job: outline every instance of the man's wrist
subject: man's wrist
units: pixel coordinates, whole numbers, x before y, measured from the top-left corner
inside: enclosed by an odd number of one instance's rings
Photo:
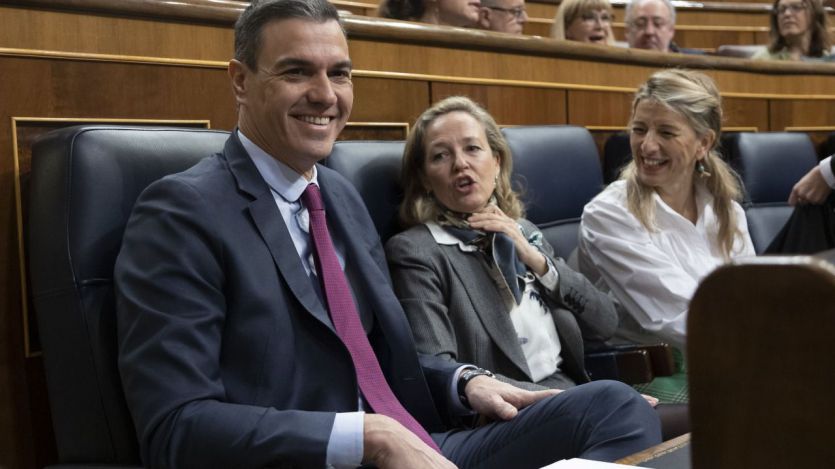
[[[474,368],[469,368],[462,371],[458,379],[457,389],[459,398],[462,404],[468,409],[473,409],[470,405],[465,391],[466,387],[470,381],[478,376],[483,376],[494,377],[494,374],[488,370],[482,368],[472,367]]]

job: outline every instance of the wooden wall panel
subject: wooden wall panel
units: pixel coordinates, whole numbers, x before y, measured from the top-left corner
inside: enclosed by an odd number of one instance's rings
[[[685,25],[704,25],[727,26],[756,26],[769,27],[769,16],[767,12],[755,13],[749,13],[734,11],[689,10],[677,9],[676,22],[678,26]]]
[[[354,88],[354,105],[350,121],[355,122],[396,122],[412,124],[419,114],[425,110],[431,102],[430,95],[430,86],[426,81],[377,78],[355,76],[353,80]]]
[[[499,125],[566,124],[566,93],[562,90],[507,86],[472,85],[437,82],[432,84],[432,100],[435,102],[445,97],[456,95],[465,95],[484,106],[491,114]]]
[[[724,119],[723,128],[731,128],[739,130],[752,131],[765,131],[769,129],[768,112],[769,114],[768,101],[764,99],[732,98],[724,98],[723,103]]]
[[[613,91],[593,91],[571,90],[568,94],[568,124],[592,127],[607,127],[625,128],[630,115],[633,92]]]
[[[545,18],[531,18],[523,25],[523,34],[533,36],[550,37],[550,32],[553,22],[551,19]]]
[[[809,99],[807,100],[772,100],[769,107],[770,125],[771,130],[812,130],[822,127],[835,129],[835,100]]]
[[[0,47],[76,52],[91,52],[121,55],[227,61],[231,58],[233,50],[233,33],[229,26],[190,24],[179,22],[85,14],[73,12],[46,11],[0,6],[0,16],[2,23],[0,30]]]
[[[370,2],[358,2],[347,0],[330,0],[330,2],[335,5],[339,11],[347,11],[353,14],[365,16],[377,16],[377,11],[378,5]]]

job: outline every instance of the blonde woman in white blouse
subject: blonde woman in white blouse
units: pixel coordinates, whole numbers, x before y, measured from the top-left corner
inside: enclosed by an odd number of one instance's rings
[[[677,349],[678,374],[668,378],[658,378],[641,390],[666,402],[687,402],[686,367],[681,353],[685,347],[688,303],[700,281],[718,266],[737,256],[755,255],[743,211],[738,202],[741,191],[737,177],[716,152],[722,119],[721,97],[710,77],[697,72],[681,70],[667,70],[656,73],[639,89],[633,102],[630,124],[630,143],[633,159],[623,172],[620,180],[613,183],[586,206],[582,218],[579,257],[580,270],[600,286],[611,289],[626,309],[617,335],[641,342],[666,341]]]

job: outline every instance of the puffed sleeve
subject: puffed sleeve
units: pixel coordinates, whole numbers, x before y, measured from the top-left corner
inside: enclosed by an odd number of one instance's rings
[[[686,319],[688,303],[698,285],[698,281],[680,268],[674,260],[652,242],[649,231],[627,210],[610,200],[603,200],[599,197],[586,205],[581,221],[579,253],[580,270],[592,279],[601,281],[611,289],[630,315],[643,329],[680,349],[684,348],[686,333]]]

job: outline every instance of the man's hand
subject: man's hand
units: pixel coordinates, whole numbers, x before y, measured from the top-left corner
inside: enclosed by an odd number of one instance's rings
[[[563,392],[558,390],[527,391],[486,376],[477,376],[469,382],[464,390],[470,405],[474,411],[483,416],[497,420],[509,420],[516,416],[519,410],[544,398]]]
[[[384,415],[365,413],[364,418],[364,430],[363,435],[364,447],[363,464],[373,464],[380,469],[391,469],[396,468],[413,469],[456,469],[455,465],[426,444],[419,438],[395,420]]]
[[[800,181],[795,184],[789,197],[788,201],[790,205],[820,204],[824,202],[832,190],[828,185],[821,172],[819,166],[816,166],[800,179]]]

